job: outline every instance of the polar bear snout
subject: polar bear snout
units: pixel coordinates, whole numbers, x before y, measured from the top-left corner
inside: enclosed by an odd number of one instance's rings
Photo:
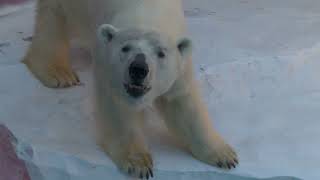
[[[142,85],[147,76],[148,76],[149,72],[149,68],[147,63],[146,62],[146,58],[145,54],[141,53],[139,54],[137,54],[134,60],[130,65],[129,68],[129,76],[132,83],[138,85]]]
[[[146,55],[142,53],[140,53],[136,55],[131,63],[128,67],[129,82],[125,84],[124,85],[125,88],[128,94],[132,97],[137,98],[141,97],[147,93],[151,90],[151,87],[148,82],[149,69],[149,65],[146,61]]]

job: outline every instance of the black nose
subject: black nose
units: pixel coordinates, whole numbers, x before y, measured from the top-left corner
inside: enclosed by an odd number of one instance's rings
[[[133,62],[130,64],[129,69],[129,75],[134,84],[142,84],[144,80],[147,76],[149,72],[149,68],[147,62],[146,64],[146,59],[145,55],[141,53],[141,54],[136,55],[136,56]]]

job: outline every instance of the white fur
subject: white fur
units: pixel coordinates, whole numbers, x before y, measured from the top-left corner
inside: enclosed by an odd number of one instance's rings
[[[91,50],[94,60],[94,73],[96,90],[98,118],[101,124],[102,134],[101,142],[105,151],[121,170],[128,172],[132,175],[146,177],[151,176],[152,159],[144,140],[140,127],[143,117],[143,110],[154,103],[162,114],[168,127],[196,158],[210,164],[225,168],[229,168],[237,164],[237,156],[230,146],[225,143],[212,127],[206,106],[202,101],[192,70],[191,49],[190,41],[186,39],[186,29],[182,7],[181,0],[38,0],[38,11],[34,39],[24,60],[26,64],[36,77],[48,87],[68,87],[78,83],[76,75],[69,66],[68,56],[69,40],[74,37],[80,39],[81,44]],[[142,98],[134,99],[128,96],[124,90],[122,83],[126,81],[127,61],[121,61],[121,55],[119,49],[122,45],[119,39],[135,31],[153,34],[149,37],[145,35],[134,41],[136,47],[147,55],[147,61],[150,67],[150,83],[153,89]],[[161,62],[155,58],[154,51],[147,42],[150,37],[157,39],[168,51],[165,61]],[[105,30],[112,32],[116,38],[109,40]],[[184,45],[179,51],[178,44],[184,41]]]

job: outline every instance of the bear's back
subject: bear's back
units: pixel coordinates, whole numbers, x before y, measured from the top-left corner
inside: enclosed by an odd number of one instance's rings
[[[96,28],[102,24],[111,24],[119,28],[130,28],[150,30],[155,30],[168,35],[169,37],[177,39],[185,35],[185,25],[182,4],[181,0],[67,0],[69,1],[62,0],[58,0],[63,8],[69,23],[69,26],[75,34],[82,36],[90,34],[95,34]],[[57,0],[50,0],[55,1]]]

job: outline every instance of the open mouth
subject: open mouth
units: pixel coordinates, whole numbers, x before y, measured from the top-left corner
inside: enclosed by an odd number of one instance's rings
[[[133,97],[136,98],[140,97],[144,95],[151,90],[151,87],[149,86],[140,85],[130,84],[124,84],[124,86],[128,94]]]

